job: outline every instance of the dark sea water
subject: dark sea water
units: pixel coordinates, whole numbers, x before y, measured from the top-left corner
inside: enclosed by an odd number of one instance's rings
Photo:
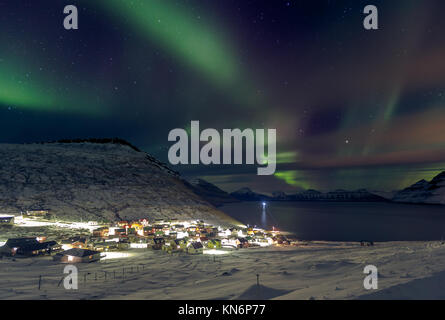
[[[271,229],[273,225],[280,230],[295,233],[300,239],[309,240],[352,241],[368,240],[377,241],[403,241],[426,240],[438,240],[445,239],[445,206],[425,205],[418,205],[372,202],[268,202],[264,211],[261,202],[242,202],[222,206],[220,209],[245,224]]]

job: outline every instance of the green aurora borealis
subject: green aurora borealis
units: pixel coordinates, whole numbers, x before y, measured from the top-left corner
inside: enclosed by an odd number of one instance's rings
[[[445,168],[445,69],[443,32],[445,25],[440,13],[445,7],[442,1],[396,0],[390,3],[379,2],[381,28],[377,31],[365,31],[362,27],[364,1],[227,1],[223,2],[131,0],[72,1],[79,9],[79,30],[67,31],[62,27],[64,0],[40,3],[25,0],[0,4],[0,11],[7,13],[0,22],[0,111],[2,122],[1,142],[25,142],[70,138],[120,136],[163,161],[167,161],[167,132],[176,127],[187,128],[191,120],[199,120],[204,128],[278,128],[277,173],[270,177],[258,177],[254,166],[216,167],[194,166],[174,167],[186,176],[201,176],[230,191],[246,185],[263,192],[288,191],[313,188],[323,190],[368,188],[388,191],[404,187],[421,179],[430,179]]]

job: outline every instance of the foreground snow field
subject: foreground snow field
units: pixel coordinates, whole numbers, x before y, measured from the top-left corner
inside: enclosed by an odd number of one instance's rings
[[[67,290],[63,288],[62,278],[64,265],[53,262],[51,258],[0,259],[0,299],[400,299],[436,299],[445,298],[443,290],[445,283],[445,245],[439,242],[398,242],[376,243],[374,247],[362,247],[356,243],[332,242],[311,242],[307,245],[299,247],[277,247],[230,250],[221,255],[206,254],[198,256],[168,254],[159,251],[137,250],[108,254],[107,258],[95,263],[79,265],[79,290]],[[379,290],[369,291],[363,288],[364,266],[374,264],[379,270]],[[38,289],[40,275],[42,275],[41,287]],[[256,284],[258,273],[260,286]]]

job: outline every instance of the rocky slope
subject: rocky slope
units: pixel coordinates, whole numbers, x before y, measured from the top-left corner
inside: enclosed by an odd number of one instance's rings
[[[199,179],[194,179],[186,181],[185,180],[185,184],[189,186],[194,192],[194,193],[203,198],[215,206],[220,206],[224,204],[236,202],[240,201],[233,197],[228,193],[207,181],[197,178]]]
[[[421,180],[409,187],[402,190],[395,194],[392,200],[396,202],[414,203],[437,204],[445,204],[445,171],[444,171],[432,179],[431,181]]]
[[[128,144],[119,143],[87,142],[75,141],[77,142],[16,145],[12,144],[0,144],[0,212],[17,212],[29,210],[47,209],[58,218],[77,220],[115,220],[147,217],[153,218],[202,219],[206,221],[224,224],[236,222],[212,206],[192,191],[176,173],[149,155]]]

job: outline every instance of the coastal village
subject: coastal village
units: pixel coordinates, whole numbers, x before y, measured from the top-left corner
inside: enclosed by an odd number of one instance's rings
[[[140,219],[133,221],[120,221],[112,223],[82,222],[56,222],[52,219],[49,210],[38,210],[36,211],[27,211],[18,215],[0,215],[0,228],[4,230],[20,227],[57,226],[70,232],[59,232],[26,237],[10,237],[2,240],[3,232],[0,232],[0,257],[17,257],[52,256],[53,260],[60,263],[78,263],[99,261],[108,252],[134,250],[138,249],[155,250],[167,254],[176,254],[180,253],[194,255],[205,254],[223,254],[229,250],[258,247],[293,245],[297,243],[275,229],[268,231],[259,228],[242,226],[225,228],[206,223],[202,220],[188,221],[179,221],[175,219],[158,219],[151,221],[147,219]]]

